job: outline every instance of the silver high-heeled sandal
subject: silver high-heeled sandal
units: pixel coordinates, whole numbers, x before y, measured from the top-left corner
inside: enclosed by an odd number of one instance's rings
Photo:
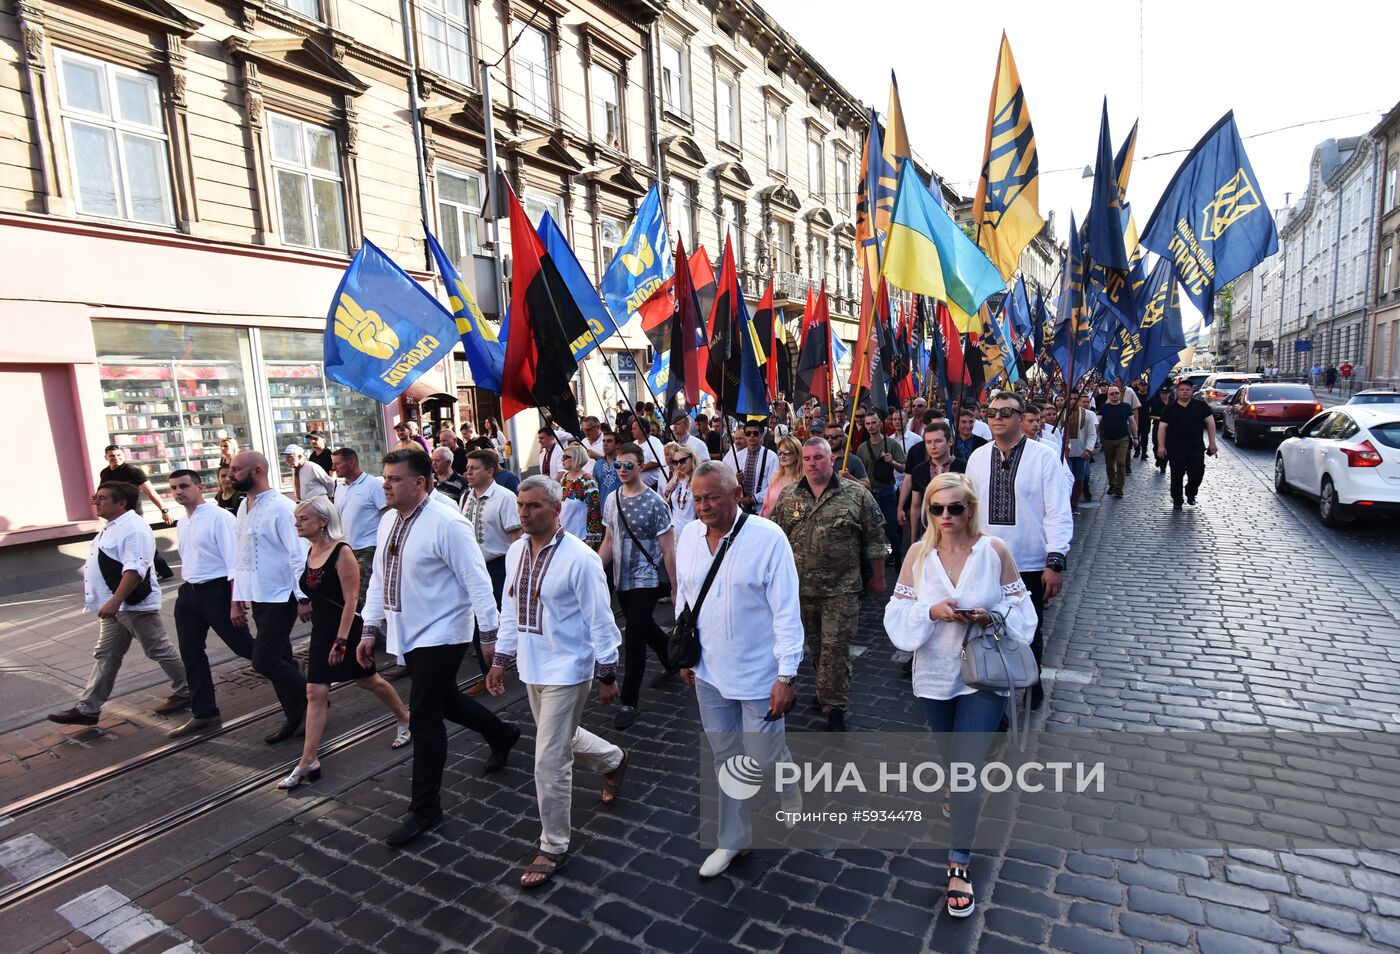
[[[321,767],[318,761],[309,766],[304,767],[299,764],[295,766],[289,775],[277,784],[277,789],[282,790],[291,790],[309,782],[317,781],[321,776]]]
[[[411,740],[411,733],[409,724],[405,723],[397,726],[396,736],[391,744],[391,748],[396,750],[405,747]]]

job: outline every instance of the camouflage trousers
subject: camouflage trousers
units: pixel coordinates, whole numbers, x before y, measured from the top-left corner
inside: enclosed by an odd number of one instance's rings
[[[829,714],[834,709],[845,710],[848,706],[849,689],[851,676],[850,645],[857,629],[859,617],[859,595],[852,594],[802,600],[801,617],[805,635],[805,651],[815,670],[817,699],[823,711]]]

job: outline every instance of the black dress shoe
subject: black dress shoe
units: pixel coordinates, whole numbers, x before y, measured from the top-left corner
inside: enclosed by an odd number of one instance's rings
[[[634,706],[622,705],[619,709],[614,721],[614,727],[620,730],[624,730],[630,728],[634,724],[638,717],[638,708]]]
[[[96,714],[86,714],[74,707],[60,712],[52,713],[47,716],[48,721],[64,725],[76,725],[93,726],[98,724],[100,717]]]
[[[286,719],[281,727],[263,739],[266,744],[277,744],[293,737],[301,727],[304,720],[304,716],[295,720],[291,719]]]
[[[423,834],[437,827],[442,821],[443,817],[441,813],[431,816],[426,816],[413,813],[403,824],[385,839],[386,845],[396,848],[404,846]]]
[[[653,677],[649,684],[649,687],[655,689],[662,687],[677,680],[679,676],[679,669],[664,669],[659,673]]]
[[[831,732],[847,732],[844,715],[844,710],[840,709],[832,709],[828,716],[827,720],[826,731]]]
[[[521,735],[520,729],[512,726],[513,736],[509,742],[502,748],[493,748],[490,756],[482,763],[482,775],[494,774],[505,766],[511,752]]]
[[[1029,703],[1031,709],[1036,710],[1040,709],[1044,701],[1044,691],[1041,683],[1031,687]]]
[[[1195,506],[1197,502],[1195,496],[1191,495],[1186,497],[1186,503],[1190,505]]]
[[[1183,510],[1183,503],[1180,501],[1173,501],[1173,510]]]

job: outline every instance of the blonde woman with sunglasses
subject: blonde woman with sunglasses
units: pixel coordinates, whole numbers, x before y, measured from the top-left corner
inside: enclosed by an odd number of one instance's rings
[[[1008,637],[1030,645],[1037,620],[1015,562],[1005,542],[980,530],[977,494],[971,481],[963,474],[945,473],[930,481],[922,505],[926,533],[907,553],[893,597],[886,606],[884,625],[895,648],[913,653],[913,689],[932,731],[948,738],[940,745],[948,761],[981,766],[1006,706],[1006,694],[967,687],[962,681],[960,653],[969,624],[989,624],[992,611],[1005,618]],[[946,910],[955,919],[970,916],[976,903],[968,869],[981,805],[980,791],[953,793],[942,809],[951,822]]]
[[[802,479],[801,441],[789,433],[778,440],[776,454],[778,461],[778,469],[769,482],[762,504],[760,515],[766,518],[770,517],[783,490],[788,486],[796,483]]]
[[[691,446],[672,441],[664,448],[667,464],[672,473],[661,494],[670,506],[674,533],[677,540],[686,525],[695,519],[695,509],[690,487],[691,480],[700,462],[699,456]]]

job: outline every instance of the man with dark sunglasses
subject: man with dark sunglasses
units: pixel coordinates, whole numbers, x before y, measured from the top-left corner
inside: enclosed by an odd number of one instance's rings
[[[771,479],[778,471],[777,454],[764,446],[764,427],[761,421],[747,421],[743,428],[743,447],[737,443],[726,456],[725,462],[732,466],[740,482],[741,492],[740,505],[747,512],[756,514],[765,496]]]
[[[1023,398],[1015,392],[1002,392],[991,400],[986,419],[993,436],[992,442],[973,451],[965,471],[977,490],[983,531],[1003,539],[1010,549],[1036,610],[1037,624],[1032,650],[1038,663],[1043,650],[1042,628],[1044,603],[1059,591],[1073,532],[1073,517],[1058,455],[1043,443],[1026,438],[1020,421],[1026,407]],[[1031,691],[1031,707],[1039,707],[1044,697],[1039,684]]]

